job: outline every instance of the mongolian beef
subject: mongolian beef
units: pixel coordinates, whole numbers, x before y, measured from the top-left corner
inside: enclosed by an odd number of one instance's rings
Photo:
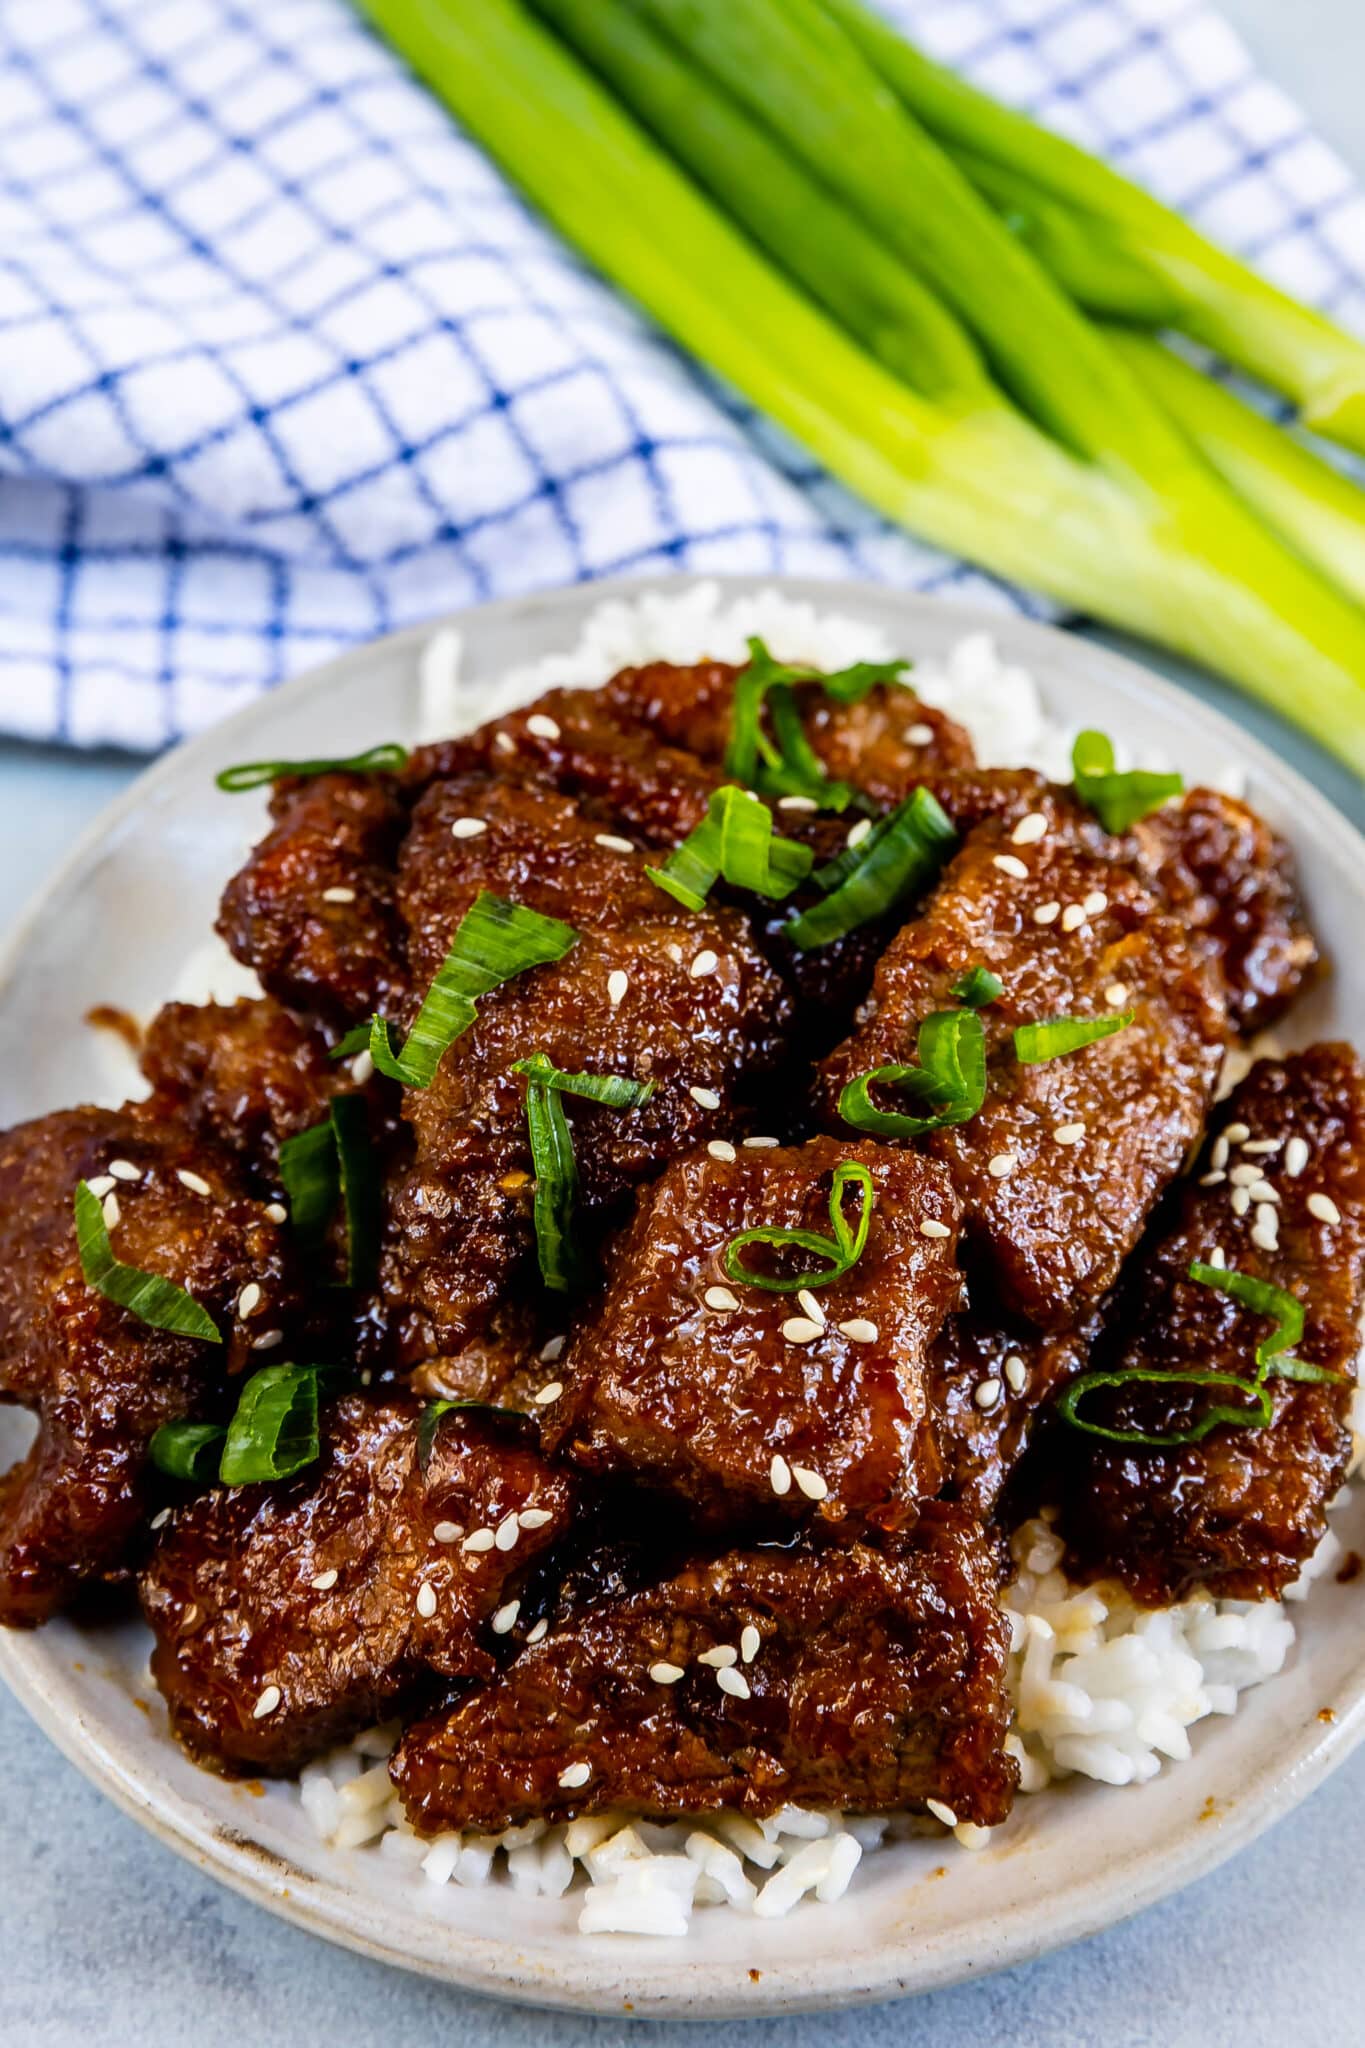
[[[346,762],[258,763],[220,778],[227,790],[271,784],[271,828],[224,892],[218,929],[265,994],[233,1005],[168,1005],[144,1036],[145,1099],[51,1114],[0,1138],[0,1393],[37,1416],[37,1441],[0,1483],[0,1620],[22,1628],[137,1585],[173,1730],[195,1759],[228,1773],[290,1773],[382,1718],[397,1723],[390,1778],[418,1837],[611,1813],[761,1821],[801,1803],[863,1814],[909,1810],[987,1828],[1007,1815],[1021,1776],[1007,1682],[1009,1534],[1044,1507],[1078,1577],[1118,1581],[1152,1605],[1202,1587],[1248,1599],[1278,1594],[1311,1556],[1347,1467],[1365,1256],[1365,1074],[1345,1045],[1257,1061],[1230,1098],[1214,1103],[1226,1054],[1289,1007],[1318,963],[1284,844],[1243,803],[1167,776],[1118,771],[1102,734],[1077,740],[1072,784],[977,765],[966,730],[916,699],[897,662],[821,674],[782,666],[756,641],[749,664],[633,667],[410,755],[391,745]]]

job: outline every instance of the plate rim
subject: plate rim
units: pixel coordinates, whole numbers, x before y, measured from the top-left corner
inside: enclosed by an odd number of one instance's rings
[[[1219,1827],[1188,1830],[1174,1845],[1135,1849],[1119,1899],[1101,1892],[1053,1926],[1030,1923],[999,1935],[982,1928],[982,1954],[914,1955],[909,1940],[877,1969],[835,1958],[799,1967],[780,1961],[755,1988],[738,1962],[695,1962],[680,1943],[676,1960],[631,1969],[630,1950],[585,1942],[581,1958],[538,1964],[519,1942],[450,1927],[444,1957],[415,1953],[369,1935],[343,1885],[280,1869],[278,1855],[242,1831],[230,1842],[193,1803],[119,1758],[118,1745],[57,1697],[55,1659],[44,1654],[44,1633],[0,1630],[0,1676],[58,1750],[121,1810],[179,1855],[287,1921],[370,1958],[503,2000],[578,2012],[721,2018],[839,2009],[935,1989],[1017,1964],[1113,1926],[1211,1871],[1300,1803],[1365,1737],[1365,1662],[1348,1703],[1331,1724],[1299,1744],[1292,1761],[1266,1759]],[[1272,780],[1293,803],[1304,832],[1365,873],[1365,837],[1308,778],[1222,712],[1130,656],[1033,619],[866,581],[775,575],[672,575],[605,579],[469,606],[340,651],[165,752],[94,817],[31,897],[0,947],[0,1003],[4,1000],[38,922],[117,830],[184,771],[251,727],[267,705],[324,695],[340,671],[421,649],[436,633],[563,613],[566,640],[601,604],[715,584],[723,602],[768,589],[824,610],[902,610],[911,636],[917,615],[931,614],[1006,642],[1006,653],[1044,676],[1060,644],[1134,704],[1154,699],[1256,776]]]

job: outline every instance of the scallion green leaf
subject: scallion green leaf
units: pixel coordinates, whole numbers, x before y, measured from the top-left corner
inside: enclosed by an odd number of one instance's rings
[[[1073,1427],[1111,1442],[1144,1447],[1173,1447],[1200,1442],[1222,1423],[1259,1429],[1271,1421],[1273,1412],[1272,1398],[1265,1388],[1229,1372],[1194,1370],[1186,1372],[1137,1368],[1112,1372],[1098,1371],[1084,1373],[1068,1385],[1056,1402],[1056,1412]],[[1233,1406],[1216,1402],[1187,1430],[1164,1433],[1112,1428],[1089,1421],[1078,1412],[1079,1402],[1092,1392],[1103,1387],[1123,1387],[1143,1383],[1171,1386],[1217,1386],[1234,1388],[1246,1397],[1249,1405]]]
[[[875,921],[920,892],[942,867],[957,842],[956,830],[931,792],[921,787],[873,827],[861,841],[820,870],[814,879],[831,890],[824,900],[799,914],[784,929],[784,935],[802,951],[820,947],[869,922]]]
[[[639,1082],[621,1076],[563,1072],[545,1054],[537,1052],[514,1064],[513,1071],[525,1077],[528,1131],[535,1177],[533,1217],[540,1268],[546,1286],[559,1293],[581,1284],[582,1265],[572,1236],[578,1186],[578,1175],[570,1128],[560,1097],[567,1092],[616,1110],[639,1107],[654,1093],[654,1081]]]
[[[333,1097],[329,1112],[347,1227],[346,1285],[363,1289],[373,1284],[378,1264],[381,1211],[381,1187],[370,1141],[368,1114],[363,1095],[351,1094]]]
[[[446,1415],[453,1412],[481,1412],[504,1423],[516,1417],[517,1411],[506,1409],[495,1404],[473,1399],[442,1399],[431,1400],[426,1404],[418,1421],[416,1435],[416,1444],[419,1469],[424,1473],[428,1467],[441,1422]]]
[[[1282,1374],[1283,1366],[1292,1362],[1288,1356],[1302,1337],[1306,1319],[1303,1305],[1295,1296],[1273,1284],[1233,1268],[1216,1267],[1197,1261],[1189,1267],[1189,1277],[1232,1298],[1247,1311],[1270,1319],[1275,1328],[1256,1345],[1254,1356],[1258,1379]]]
[[[1183,791],[1183,778],[1177,773],[1162,774],[1137,770],[1119,774],[1114,769],[1115,756],[1111,741],[1101,732],[1087,729],[1077,736],[1072,753],[1074,785],[1078,798],[1096,814],[1106,831],[1118,835]]]
[[[707,816],[658,868],[645,867],[650,880],[690,910],[701,911],[711,888],[720,880],[770,898],[786,897],[809,872],[814,858],[809,848],[775,834],[771,811],[747,790],[725,787],[711,794]]]
[[[120,1262],[114,1256],[99,1199],[83,1179],[75,1191],[74,1210],[77,1245],[83,1276],[88,1285],[151,1327],[213,1343],[222,1343],[221,1333],[203,1306],[173,1281]]]
[[[249,791],[283,778],[309,779],[329,773],[357,774],[399,771],[405,766],[409,757],[407,748],[395,743],[380,743],[362,753],[348,757],[264,761],[234,765],[220,772],[215,779],[218,788],[228,793]]]
[[[967,1121],[981,1109],[986,1090],[985,1034],[979,1015],[972,1009],[935,1013],[921,1022],[917,1035],[917,1066],[890,1064],[863,1074],[844,1086],[839,1099],[839,1115],[853,1127],[873,1135],[896,1139],[912,1139],[938,1129]],[[919,1116],[880,1110],[869,1093],[873,1085],[892,1085],[925,1102],[929,1113]]]
[[[723,1264],[728,1277],[737,1282],[775,1292],[789,1293],[827,1285],[845,1276],[859,1260],[866,1245],[876,1195],[873,1178],[867,1167],[859,1162],[844,1161],[835,1169],[829,1199],[829,1212],[833,1235],[830,1239],[816,1232],[773,1226],[760,1226],[737,1234],[726,1246]],[[750,1244],[761,1244],[773,1250],[804,1250],[827,1262],[825,1268],[786,1277],[775,1277],[755,1272],[743,1264],[740,1254]],[[850,1230],[843,1208],[845,1189],[854,1185],[862,1194],[857,1226]]]
[[[153,1435],[149,1448],[152,1464],[163,1473],[181,1481],[210,1481],[217,1477],[221,1450],[226,1433],[222,1425],[177,1420],[161,1426]]]
[[[979,1009],[995,1002],[1003,992],[1003,981],[981,964],[973,966],[950,987],[950,992],[957,1001],[973,1009]]]
[[[575,1095],[618,1110],[638,1107],[650,1099],[658,1085],[654,1080],[637,1081],[625,1076],[566,1072],[552,1065],[544,1054],[537,1054],[514,1064],[513,1071],[524,1074],[535,1080],[537,1084]]]
[[[291,1229],[303,1245],[314,1245],[320,1240],[332,1215],[340,1188],[334,1128],[330,1118],[285,1140],[279,1147],[280,1176],[288,1199]]]
[[[850,785],[831,779],[808,741],[793,690],[800,683],[817,683],[831,689],[831,694],[849,693],[843,701],[855,701],[873,686],[868,663],[826,678],[813,670],[776,661],[760,638],[752,635],[748,641],[750,660],[736,679],[730,737],[724,759],[725,772],[744,785],[770,795],[806,795],[826,809],[843,810],[854,795]],[[771,711],[773,739],[767,740],[762,723],[765,706]]]
[[[1130,1009],[1091,1019],[1060,1017],[1017,1027],[1012,1035],[1016,1057],[1024,1064],[1042,1063],[1064,1056],[1093,1043],[1113,1036],[1132,1025],[1137,1012]]]
[[[283,1364],[258,1371],[244,1384],[234,1416],[228,1426],[219,1468],[220,1481],[228,1487],[287,1478],[312,1462],[321,1454],[318,1421],[318,1376],[315,1368]]]

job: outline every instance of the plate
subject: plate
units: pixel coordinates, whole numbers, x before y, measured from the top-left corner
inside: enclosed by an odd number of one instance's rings
[[[148,1638],[136,1625],[83,1630],[62,1619],[33,1634],[0,1631],[0,1673],[55,1743],[103,1792],[168,1845],[274,1912],[354,1950],[485,1993],[579,2011],[721,2018],[837,2007],[935,1987],[1002,1967],[1099,1930],[1205,1873],[1304,1798],[1365,1734],[1365,1653],[1357,1590],[1326,1579],[1294,1614],[1300,1635],[1289,1669],[1244,1697],[1237,1716],[1196,1726],[1193,1757],[1139,1790],[1072,1781],[1019,1805],[979,1854],[920,1838],[868,1856],[843,1901],[765,1922],[700,1908],[687,1940],[578,1936],[574,1901],[520,1898],[507,1887],[439,1888],[371,1851],[330,1851],[314,1836],[291,1787],[229,1784],[191,1766],[170,1738],[146,1669]],[[263,798],[219,799],[211,778],[231,761],[345,752],[417,731],[420,658],[439,622],[354,651],[295,681],[158,763],[94,824],[15,933],[0,964],[0,1124],[86,1098],[117,1100],[122,1090],[106,1037],[80,1021],[96,1002],[147,1014],[161,1002],[211,928],[220,887],[262,825]],[[1351,1034],[1365,1012],[1365,844],[1321,796],[1228,722],[1134,664],[1050,628],[867,587],[786,579],[782,594],[880,626],[896,647],[919,659],[939,657],[968,630],[989,630],[1006,657],[1033,670],[1050,711],[1067,722],[1095,724],[1178,763],[1190,782],[1242,766],[1251,800],[1292,840],[1334,975],[1292,1019],[1295,1039]],[[471,724],[490,712],[496,679],[533,658],[573,646],[589,608],[649,584],[596,586],[489,606],[452,618],[463,644],[461,713]],[[1345,1543],[1365,1551],[1365,1488],[1334,1522]],[[22,1421],[0,1410],[0,1459],[21,1442]],[[726,596],[774,587],[774,579],[732,579]]]

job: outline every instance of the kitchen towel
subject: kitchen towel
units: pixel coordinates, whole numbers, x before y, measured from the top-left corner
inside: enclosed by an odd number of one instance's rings
[[[892,529],[670,344],[570,254],[340,0],[0,0],[0,730],[36,738],[154,750],[346,645],[478,600],[610,574],[716,570],[860,576],[1017,606],[1023,597]],[[983,85],[1103,152],[1300,295],[1365,329],[1365,197],[1213,10],[1188,0],[883,0],[910,34]]]

